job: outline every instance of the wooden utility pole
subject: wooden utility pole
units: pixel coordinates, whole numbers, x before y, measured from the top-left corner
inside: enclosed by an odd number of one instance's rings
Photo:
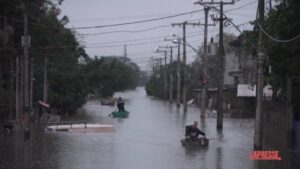
[[[159,64],[160,74],[160,78],[164,77],[163,76],[163,70],[162,66],[163,68],[162,63],[162,58],[159,58]]]
[[[25,139],[29,139],[30,137],[30,120],[29,101],[29,56],[28,49],[30,41],[30,39],[28,33],[28,19],[27,12],[25,7],[24,5],[24,10],[23,14],[24,18],[24,35],[22,40],[23,44],[24,54],[24,137]]]
[[[167,51],[164,51],[164,98],[166,101],[167,97]]]
[[[33,89],[34,75],[34,65],[33,58],[31,58],[30,75],[30,106],[29,104],[30,109],[30,113],[32,116],[33,106]]]
[[[256,111],[255,122],[254,141],[254,149],[259,150],[263,149],[262,148],[263,127],[262,122],[263,112],[262,112],[263,92],[263,65],[264,61],[263,42],[263,33],[261,29],[259,30],[258,41],[258,49],[257,72],[257,76],[256,95],[257,93],[256,100]],[[259,0],[259,6],[258,10],[259,16],[259,24],[263,26],[264,20],[264,6],[265,1],[263,0]]]
[[[19,57],[16,57],[16,71],[15,78],[16,82],[15,80],[16,84],[16,96],[15,100],[16,102],[15,105],[16,103],[15,109],[16,107],[16,122],[18,123],[20,120],[20,97],[21,99],[20,94],[20,76],[19,61]]]
[[[48,57],[46,53],[44,56],[44,65],[43,80],[43,101],[44,103],[48,103],[48,77],[47,72],[48,70],[47,71],[48,66],[47,68],[48,64]],[[43,111],[45,114],[46,109],[44,107]]]
[[[205,22],[203,25],[204,27],[204,53],[202,57],[203,68],[202,73],[202,90],[201,95],[202,93],[201,100],[201,111],[200,118],[205,117],[205,113],[207,100],[207,87],[208,83],[207,66],[207,59],[208,61],[207,54],[207,44],[208,30],[208,26],[215,26],[215,24],[208,24],[208,13],[210,9],[210,7],[206,6],[204,6]],[[195,2],[194,4],[202,4],[199,2]]]
[[[169,102],[172,103],[173,99],[173,75],[171,71],[171,67],[172,69],[171,65],[173,61],[173,48],[177,46],[159,46],[159,48],[165,48],[170,49],[170,59],[168,72],[169,76],[170,83],[169,88]]]
[[[170,85],[169,98],[169,102],[172,103],[173,101],[173,71],[172,73],[173,67],[172,68],[173,64],[172,66],[173,60],[173,46],[170,46],[170,58],[169,69]]]
[[[223,92],[224,74],[224,53],[223,34],[223,20],[224,22],[223,13],[223,1],[221,1],[220,6],[220,17],[219,22],[220,26],[219,39],[219,78],[218,89],[218,93],[217,118],[217,129],[222,129],[223,127]]]
[[[219,21],[219,47],[218,51],[219,61],[219,68],[218,86],[218,94],[217,117],[217,129],[222,129],[223,127],[223,97],[224,69],[224,53],[223,34],[223,26],[224,20],[228,19],[226,18],[224,18],[223,10],[223,6],[226,5],[230,5],[234,4],[234,0],[230,1],[232,2],[227,2],[219,1],[221,2],[216,2],[212,0],[213,1],[207,2],[199,2],[199,4],[204,5],[220,5],[220,17],[221,18],[215,19]]]
[[[201,113],[200,117],[205,117],[206,103],[207,84],[208,82],[207,77],[207,45],[208,23],[208,17],[209,7],[205,7],[204,9],[205,15],[204,34],[204,54],[202,59],[203,61],[203,69],[202,82],[203,86],[202,91],[201,108]]]
[[[166,67],[167,63],[167,51],[165,50],[160,50],[159,48],[154,52],[159,53],[163,52],[164,54],[164,67],[163,71],[164,85],[163,83],[164,87],[164,98],[166,101],[167,97],[167,67],[166,69],[167,65]]]
[[[9,95],[9,119],[12,120],[13,118],[13,103],[14,97],[13,93],[14,79],[14,62],[12,58],[10,60],[10,80]]]
[[[24,122],[24,56],[21,56],[19,62],[20,70],[19,79],[20,77],[19,81],[20,79],[19,83],[20,91],[19,95],[20,93],[19,102],[19,107],[20,111],[19,109],[20,117],[20,122],[23,126]]]
[[[177,59],[177,108],[181,107],[180,106],[181,98],[180,99],[181,87],[181,68],[180,64],[181,66],[180,57],[180,38],[178,38],[177,41],[178,52]]]
[[[186,96],[187,92],[186,77],[187,73],[186,68],[186,26],[189,25],[195,26],[200,24],[198,23],[189,23],[186,21],[182,23],[174,23],[172,24],[173,28],[175,26],[182,26],[183,28],[183,40],[182,38],[183,42],[183,72],[182,79],[183,77],[182,82],[183,94],[183,107],[184,105],[183,109],[185,113],[187,110],[187,100]]]

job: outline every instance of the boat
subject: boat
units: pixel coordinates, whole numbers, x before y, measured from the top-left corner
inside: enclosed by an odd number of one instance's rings
[[[54,125],[47,126],[45,129],[45,131],[50,132],[112,132],[114,131],[114,127],[113,125],[101,124],[96,123],[92,124],[88,123],[77,123],[67,122],[63,123],[61,122],[56,124],[52,123],[48,123]]]
[[[112,116],[114,118],[127,118],[129,114],[129,112],[125,110],[126,111],[115,111],[110,114],[110,116]]]
[[[181,142],[183,146],[188,147],[208,147],[209,143],[209,140],[206,138],[196,138],[198,139],[191,141],[193,140],[187,139],[182,139]]]

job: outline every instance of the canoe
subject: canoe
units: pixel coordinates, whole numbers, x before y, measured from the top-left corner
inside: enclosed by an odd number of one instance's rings
[[[182,139],[181,142],[183,146],[190,147],[207,147],[209,144],[209,140],[206,138],[198,138],[198,139],[191,141],[193,140],[187,139]]]
[[[129,112],[125,110],[126,111],[115,111],[110,114],[112,117],[117,118],[127,118],[129,114]]]

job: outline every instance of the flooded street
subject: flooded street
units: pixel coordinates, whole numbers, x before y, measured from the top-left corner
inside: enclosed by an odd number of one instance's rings
[[[205,121],[200,121],[200,110],[195,107],[189,107],[188,112],[184,113],[176,109],[176,106],[147,96],[143,87],[136,90],[115,94],[116,98],[120,96],[124,98],[126,102],[125,108],[131,113],[128,119],[113,119],[108,116],[109,113],[116,109],[115,107],[101,106],[98,100],[88,102],[76,117],[68,117],[67,120],[85,120],[98,123],[115,125],[115,131],[111,133],[96,133],[60,132],[56,133],[39,131],[34,132],[30,141],[24,142],[18,136],[12,135],[1,140],[0,149],[0,169],[22,169],[26,168],[35,169],[101,169],[193,169],[253,169],[257,168],[256,162],[249,160],[249,154],[252,150],[253,146],[253,119],[237,119],[225,118],[223,132],[217,132],[216,127],[216,119],[213,117],[208,117]],[[181,146],[180,140],[184,135],[184,127],[195,120],[199,120],[200,122],[199,127],[205,132],[210,141],[208,149],[189,149]]]

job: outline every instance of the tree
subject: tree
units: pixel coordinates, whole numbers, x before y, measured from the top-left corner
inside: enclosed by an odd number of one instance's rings
[[[300,39],[285,43],[278,42],[266,37],[266,51],[269,58],[270,64],[272,67],[272,83],[275,88],[283,88],[283,93],[285,96],[286,80],[287,77],[292,79],[292,87],[293,105],[296,112],[300,112],[300,108],[299,104],[297,104],[300,99],[300,88],[299,84],[300,68],[299,69],[300,61],[299,57],[300,49]],[[264,26],[269,34],[277,39],[291,39],[299,35],[300,22],[299,17],[300,19],[300,2],[296,0],[286,0],[281,2],[272,10],[271,10],[266,19],[266,22]]]

